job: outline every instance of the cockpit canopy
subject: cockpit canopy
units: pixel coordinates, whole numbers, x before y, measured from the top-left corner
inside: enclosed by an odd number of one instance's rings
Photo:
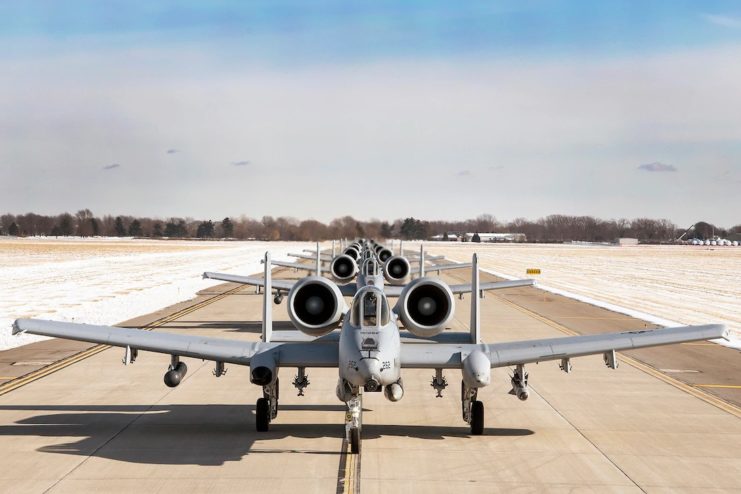
[[[390,317],[390,310],[387,298],[380,290],[372,287],[365,287],[358,292],[352,301],[350,324],[355,327],[380,327],[385,326],[389,323]]]
[[[379,275],[378,265],[374,259],[367,259],[363,265],[363,274],[370,277]]]

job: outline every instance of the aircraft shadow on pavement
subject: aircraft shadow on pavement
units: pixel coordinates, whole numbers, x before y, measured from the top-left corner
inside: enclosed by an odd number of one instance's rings
[[[59,438],[59,443],[38,448],[39,452],[99,457],[132,463],[149,464],[218,466],[230,461],[239,461],[248,454],[283,453],[324,454],[340,455],[340,444],[344,434],[342,419],[345,409],[344,405],[281,405],[281,411],[317,411],[336,414],[337,422],[316,424],[281,422],[281,412],[267,433],[255,432],[254,406],[231,404],[188,404],[184,405],[101,405],[39,406],[33,405],[0,405],[0,411],[37,411],[42,413],[16,421],[10,425],[0,425],[0,436],[30,436]],[[433,440],[468,436],[468,428],[430,425],[390,425],[368,424],[363,427],[363,440],[370,440],[385,436],[394,436]],[[289,437],[307,439],[337,439],[337,450],[312,449],[311,442],[298,441],[287,447],[281,440]],[[485,434],[492,436],[521,436],[534,434],[532,430],[487,428]],[[77,441],[65,442],[71,437],[80,437]]]

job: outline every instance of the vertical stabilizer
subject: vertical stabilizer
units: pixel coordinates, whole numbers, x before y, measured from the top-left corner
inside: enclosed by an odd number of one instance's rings
[[[334,260],[335,254],[335,240],[332,240],[332,246],[331,255]]]
[[[271,278],[272,274],[272,269],[270,253],[266,251],[264,262],[264,295],[262,321],[262,342],[270,342],[272,334],[272,282]]]
[[[399,256],[403,256],[404,255],[403,250],[403,241],[401,238],[399,241]]]
[[[471,342],[475,344],[480,343],[481,336],[480,331],[480,296],[479,281],[478,258],[477,254],[475,252],[472,257],[472,268],[471,291],[471,313],[470,328]]]
[[[419,256],[420,260],[420,264],[419,277],[424,277],[425,275],[425,264],[424,249],[423,244],[420,244],[420,254]]]
[[[316,276],[321,276],[321,256],[319,242],[316,242]]]

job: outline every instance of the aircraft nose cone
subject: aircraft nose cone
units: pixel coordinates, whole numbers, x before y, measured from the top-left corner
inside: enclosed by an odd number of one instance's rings
[[[324,308],[324,302],[319,296],[313,296],[308,298],[305,305],[308,313],[314,315],[320,314]]]

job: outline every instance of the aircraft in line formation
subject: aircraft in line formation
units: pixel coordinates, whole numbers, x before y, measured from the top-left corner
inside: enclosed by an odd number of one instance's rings
[[[334,368],[338,369],[337,398],[346,404],[345,431],[353,453],[359,453],[361,446],[363,393],[382,392],[392,403],[401,400],[405,392],[402,374],[405,369],[434,369],[431,385],[439,397],[448,385],[443,370],[460,370],[462,416],[474,436],[484,433],[484,404],[477,399],[478,390],[491,383],[491,368],[513,367],[510,392],[523,401],[529,396],[526,364],[555,360],[566,373],[571,371],[571,358],[602,353],[607,367],[617,369],[616,351],[685,342],[728,337],[723,325],[705,325],[486,344],[481,341],[480,298],[483,291],[533,285],[533,280],[480,283],[477,255],[472,256],[470,284],[449,285],[439,278],[427,276],[423,250],[419,257],[418,277],[406,283],[413,270],[401,276],[390,272],[395,258],[410,262],[403,256],[394,256],[391,250],[370,240],[360,240],[351,244],[338,256],[314,253],[315,273],[297,281],[272,279],[271,270],[275,263],[266,252],[263,278],[204,272],[204,277],[257,286],[264,292],[261,342],[248,342],[192,335],[159,333],[134,329],[20,318],[13,324],[13,333],[29,333],[125,347],[125,363],[134,362],[139,350],[170,354],[171,362],[164,379],[168,386],[178,386],[188,369],[180,357],[191,357],[215,361],[215,376],[224,375],[226,363],[249,366],[251,383],[262,387],[263,395],[256,403],[256,430],[267,431],[279,410],[279,368],[297,368],[293,383],[301,396],[309,383],[306,368]],[[443,332],[453,315],[455,307],[454,294],[471,293],[471,315],[469,332]],[[283,293],[288,293],[288,314],[297,331],[272,331],[272,302],[280,302]],[[321,275],[321,263],[326,261],[336,268],[330,274],[348,283],[340,285]],[[352,259],[347,271],[338,269],[337,263],[348,261],[343,255]],[[353,297],[348,307],[344,296]],[[398,298],[393,307],[388,300]],[[390,278],[395,284],[385,285]]]

